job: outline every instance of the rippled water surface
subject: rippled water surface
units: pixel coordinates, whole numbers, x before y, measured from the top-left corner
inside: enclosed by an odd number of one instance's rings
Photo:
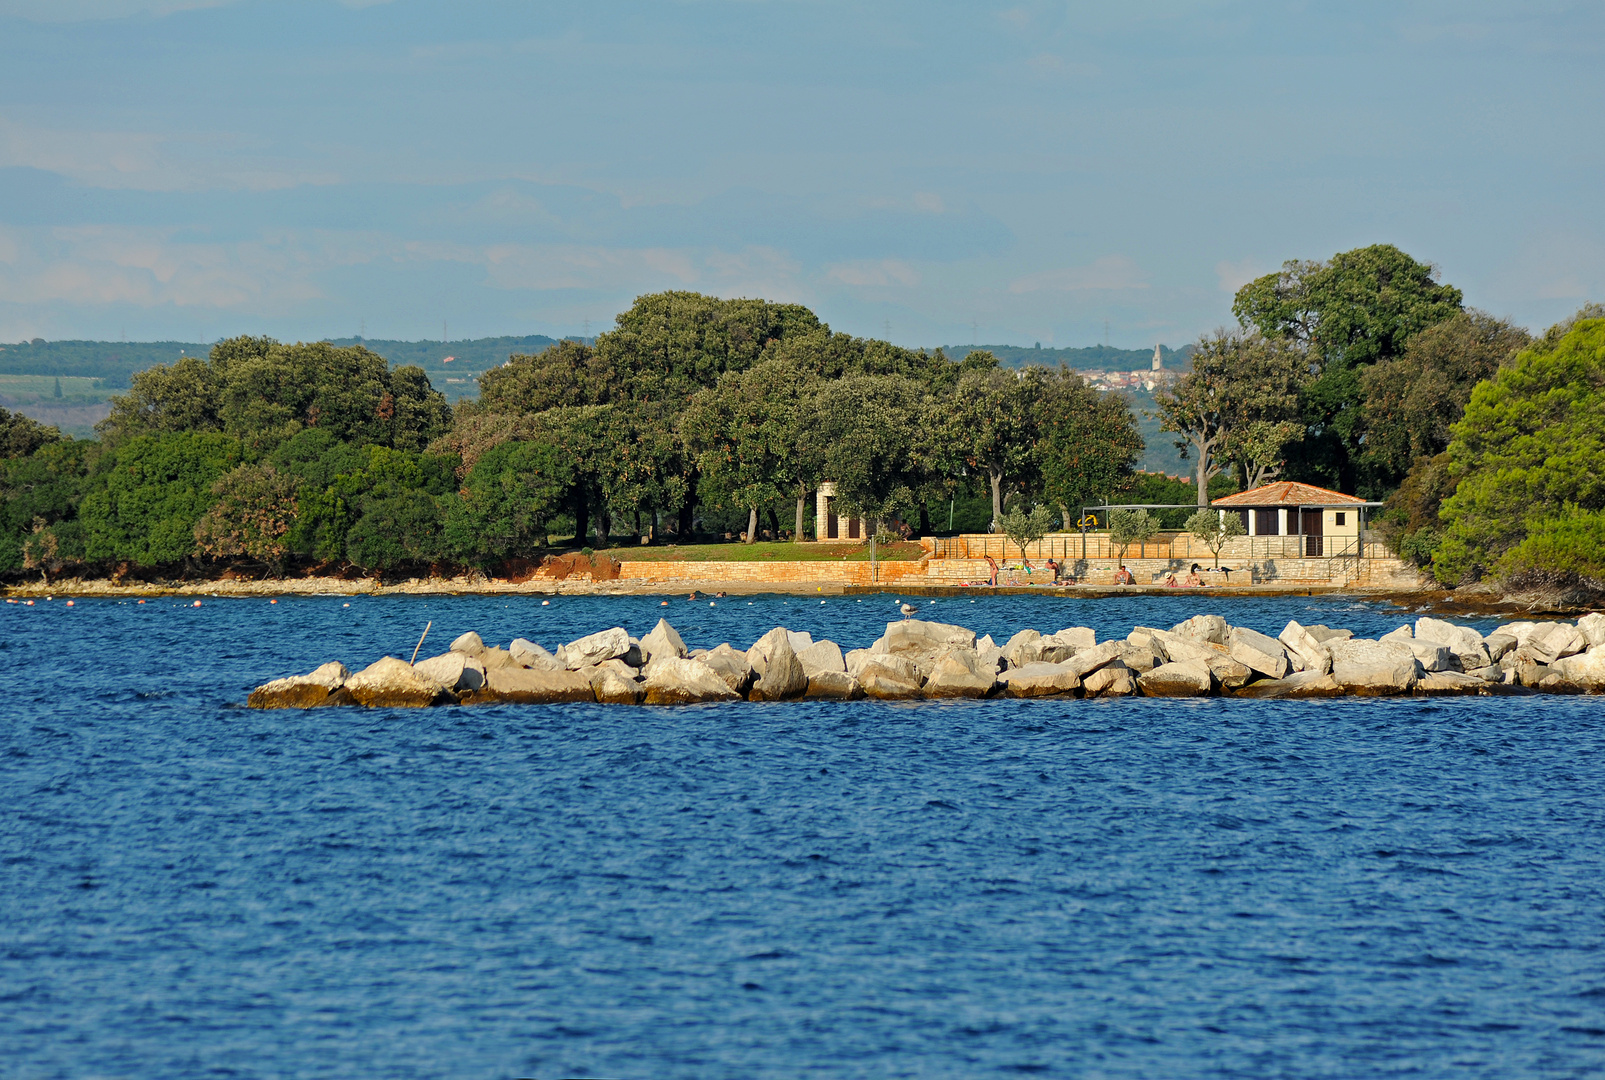
[[[702,600],[447,598],[160,601],[0,605],[0,1077],[713,1077],[1041,1075],[1075,1077],[1569,1077],[1605,1075],[1605,698],[1509,698],[1323,702],[1175,701],[740,704],[671,710],[586,706],[260,713],[239,707],[253,684],[336,658],[356,669],[386,653],[406,656],[430,619],[428,655],[468,628],[503,643],[517,633],[548,646],[619,623],[640,634],[665,613],[692,645],[745,644],[778,623],[860,647],[878,636],[900,597]],[[928,616],[994,634],[1092,624],[1102,636],[1210,610],[1274,634],[1290,617],[1378,634],[1406,617],[1376,604],[1168,597],[1094,602],[1051,598],[920,601]]]

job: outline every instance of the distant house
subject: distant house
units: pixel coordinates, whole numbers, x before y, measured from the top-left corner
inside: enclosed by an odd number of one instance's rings
[[[1249,536],[1303,536],[1305,557],[1319,557],[1353,549],[1362,533],[1365,508],[1379,505],[1336,491],[1298,482],[1277,482],[1213,500],[1211,506],[1223,512],[1236,512]]]

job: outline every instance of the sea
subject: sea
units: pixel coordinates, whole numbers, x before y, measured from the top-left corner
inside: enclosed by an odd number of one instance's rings
[[[1002,641],[1018,629],[1093,626],[1101,639],[1209,611],[1274,635],[1290,618],[1378,635],[1416,617],[1391,603],[1324,598],[903,597],[861,596],[598,597],[379,597],[84,599],[0,607],[0,1078],[746,1078],[855,1077],[1298,1078],[1605,1077],[1605,696],[1269,701],[1220,699],[738,703],[669,709],[581,705],[257,712],[243,706],[253,685],[337,659],[355,670],[383,656],[432,655],[468,629],[502,645],[519,635],[549,647],[619,624],[638,636],[666,617],[691,647],[749,643],[777,624],[862,648],[882,633],[902,602]]]

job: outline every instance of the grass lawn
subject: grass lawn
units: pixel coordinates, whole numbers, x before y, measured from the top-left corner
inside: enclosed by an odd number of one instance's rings
[[[639,545],[609,549],[604,553],[620,561],[869,561],[868,543],[817,543],[761,542],[750,544],[726,542],[721,543],[678,545],[663,543],[646,546]],[[878,558],[883,561],[916,561],[925,554],[924,549],[916,542],[900,542],[879,545]]]

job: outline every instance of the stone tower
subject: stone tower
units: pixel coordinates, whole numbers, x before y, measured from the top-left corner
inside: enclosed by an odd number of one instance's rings
[[[1163,369],[1161,346],[1156,343],[1152,360],[1152,371],[1159,371]]]

